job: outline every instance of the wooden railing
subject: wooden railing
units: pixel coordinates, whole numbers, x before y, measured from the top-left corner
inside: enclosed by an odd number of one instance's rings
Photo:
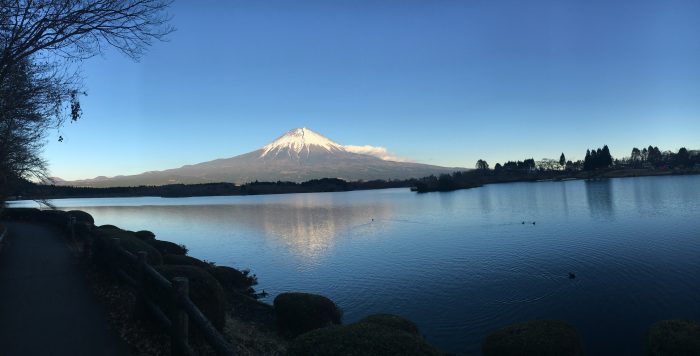
[[[189,299],[189,282],[187,278],[181,277],[173,278],[171,282],[148,264],[146,251],[140,251],[135,255],[121,247],[119,238],[113,238],[109,248],[112,262],[110,267],[117,276],[133,287],[137,295],[137,304],[148,311],[161,326],[169,332],[171,340],[171,354],[179,356],[188,356],[194,354],[189,342],[189,329],[191,325],[199,332],[218,355],[235,355],[233,348],[194,303]],[[174,308],[170,313],[166,313],[147,292],[155,287],[162,291],[169,296]],[[126,264],[121,262],[122,261],[132,268],[124,268]],[[130,274],[130,269],[134,274]]]

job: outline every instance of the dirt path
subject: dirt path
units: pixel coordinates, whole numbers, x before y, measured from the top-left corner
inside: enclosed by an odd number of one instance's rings
[[[110,330],[104,309],[97,303],[75,258],[69,250],[62,236],[49,227],[18,222],[2,222],[8,229],[4,246],[0,253],[0,354],[5,356],[26,355],[127,355],[127,347],[114,331]]]

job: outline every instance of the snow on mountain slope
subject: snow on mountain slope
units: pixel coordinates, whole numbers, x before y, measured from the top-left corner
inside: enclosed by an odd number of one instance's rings
[[[305,127],[301,128],[292,129],[269,144],[262,148],[263,151],[260,157],[263,158],[272,155],[276,156],[281,153],[285,153],[293,158],[298,158],[305,153],[308,155],[312,148],[322,148],[330,153],[346,151],[344,147],[317,133]]]
[[[330,178],[341,178],[349,181],[362,180],[419,178],[433,174],[450,173],[461,168],[451,168],[415,163],[385,160],[372,155],[357,153],[307,128],[297,128],[287,132],[270,143],[257,150],[234,157],[214,160],[161,171],[151,171],[136,175],[75,181],[61,183],[65,185],[100,187],[147,185],[160,185],[178,183],[190,184],[194,183],[227,182],[240,184],[255,181],[284,181],[303,182],[311,179]]]

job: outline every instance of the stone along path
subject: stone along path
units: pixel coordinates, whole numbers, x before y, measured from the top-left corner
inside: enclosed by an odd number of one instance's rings
[[[2,222],[9,229],[0,255],[0,354],[5,356],[26,355],[127,355],[127,348],[117,334],[109,328],[105,310],[94,298],[84,274],[77,264],[77,259],[71,253],[63,237],[50,227],[16,222]]]

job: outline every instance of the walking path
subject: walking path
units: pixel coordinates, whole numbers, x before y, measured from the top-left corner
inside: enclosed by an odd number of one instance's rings
[[[95,300],[83,272],[77,264],[77,260],[71,253],[62,235],[46,226],[14,222],[2,222],[9,230],[0,254],[0,354],[6,356],[23,355],[127,355],[127,348],[115,332],[109,329],[104,309]]]

